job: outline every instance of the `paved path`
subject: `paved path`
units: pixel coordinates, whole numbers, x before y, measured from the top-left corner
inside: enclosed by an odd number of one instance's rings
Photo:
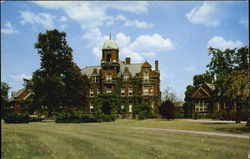
[[[200,120],[186,119],[182,119],[182,120],[191,122],[195,122],[208,123],[235,123],[235,121],[227,121],[223,120],[225,121],[221,120],[203,120],[205,119]],[[246,124],[246,121],[241,121],[241,123]]]
[[[229,137],[240,138],[249,139],[249,136],[247,135],[232,134],[224,133],[207,132],[198,131],[186,130],[169,129],[163,128],[153,128],[141,127],[137,127],[121,126],[105,125],[101,125],[102,127],[106,127],[123,128],[127,128],[141,130],[156,130],[163,131],[174,132],[187,133],[203,135],[221,136],[225,137]]]

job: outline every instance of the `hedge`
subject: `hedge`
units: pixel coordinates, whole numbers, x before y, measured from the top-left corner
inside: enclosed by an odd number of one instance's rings
[[[91,114],[87,114],[81,115],[69,113],[63,113],[58,115],[57,114],[55,122],[58,123],[81,123],[98,122],[108,122],[113,121],[115,120],[115,116],[113,115],[106,115],[102,113],[93,115]]]

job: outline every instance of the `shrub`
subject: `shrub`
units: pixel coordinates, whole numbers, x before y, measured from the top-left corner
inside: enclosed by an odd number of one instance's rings
[[[43,118],[35,117],[29,117],[29,122],[38,122],[44,120]]]
[[[152,109],[150,105],[147,103],[144,103],[136,105],[133,109],[133,115],[134,117],[138,117],[139,120],[141,120],[153,117],[152,113]]]
[[[7,114],[4,118],[5,123],[28,123],[29,121],[29,117],[30,116],[21,114],[13,113],[9,113],[11,114]]]
[[[58,123],[79,123],[80,121],[80,117],[77,115],[70,113],[62,113],[58,115],[57,114],[55,122]]]
[[[96,122],[96,121],[95,117],[91,114],[87,114],[83,115],[80,115],[79,117],[81,122]]]
[[[102,113],[93,115],[92,114],[88,114],[80,115],[69,113],[63,113],[58,115],[57,114],[55,122],[58,123],[79,123],[96,122],[108,122],[113,121],[117,118],[113,115],[106,115]]]
[[[162,117],[163,118],[170,119],[174,119],[176,116],[176,108],[174,104],[170,101],[167,100],[165,101],[160,105],[159,109],[159,113]]]
[[[117,118],[113,115],[108,115],[101,113],[97,114],[95,114],[95,117],[94,115],[96,121],[99,122],[110,122],[115,120]]]

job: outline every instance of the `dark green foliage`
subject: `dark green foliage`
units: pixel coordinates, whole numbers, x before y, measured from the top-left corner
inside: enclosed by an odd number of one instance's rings
[[[41,62],[40,69],[36,70],[33,74],[32,81],[32,90],[34,93],[34,102],[38,109],[44,110],[48,112],[48,116],[51,116],[53,112],[59,112],[64,110],[68,111],[72,111],[72,108],[81,108],[84,104],[84,100],[88,84],[88,80],[87,77],[82,75],[78,66],[73,62],[72,49],[68,45],[66,39],[66,33],[57,31],[56,29],[48,31],[44,34],[40,33],[38,37],[38,41],[35,45],[41,58]]]
[[[204,85],[206,83],[212,83],[213,81],[213,76],[211,72],[206,71],[206,73],[195,75],[193,78],[193,85],[195,86]]]
[[[10,88],[8,84],[4,82],[1,82],[1,117],[4,117],[8,112],[8,108],[6,104],[7,104],[8,100],[8,93]]]
[[[159,113],[163,119],[164,118],[165,118],[169,120],[170,119],[172,119],[176,118],[176,110],[177,110],[174,104],[170,101],[165,101],[160,105],[159,109]]]
[[[133,114],[134,118],[138,118],[139,120],[148,119],[146,118],[151,118],[153,117],[152,113],[152,109],[149,103],[143,102],[143,103],[135,105],[133,108]]]
[[[213,119],[226,120],[236,120],[237,116],[236,113],[237,115],[237,111],[235,110],[220,110],[222,111],[215,112],[213,116],[212,117]],[[241,110],[241,120],[246,121],[248,120],[249,116],[249,111],[245,108]]]
[[[98,114],[103,113],[107,115],[113,114],[117,115],[119,110],[120,110],[121,102],[121,101],[120,97],[115,94],[101,94],[95,99],[94,103],[95,107],[94,108],[95,113]]]
[[[29,117],[29,122],[38,122],[44,120],[44,118],[36,117]]]
[[[115,120],[117,118],[113,115],[107,115],[102,113],[93,115],[91,114],[86,114],[82,115],[70,113],[62,113],[57,116],[55,122],[58,123],[81,123],[98,122],[110,122]]]
[[[58,115],[57,114],[55,122],[58,123],[80,123],[81,121],[80,116],[75,114],[69,113],[63,113]],[[84,119],[86,119],[85,117]]]
[[[29,116],[27,115],[12,113],[8,113],[10,114],[5,115],[4,119],[5,123],[28,123],[29,121]]]
[[[184,118],[184,112],[183,107],[176,107],[176,118]]]
[[[109,115],[101,113],[99,114],[95,114],[94,117],[97,122],[108,122],[115,121],[116,117],[115,115]]]
[[[226,120],[235,120],[236,118],[236,111],[234,110],[223,110],[215,112],[213,116],[212,117],[213,119]]]

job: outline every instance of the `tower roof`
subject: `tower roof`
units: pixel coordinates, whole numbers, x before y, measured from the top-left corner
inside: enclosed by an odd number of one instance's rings
[[[142,66],[142,67],[146,68],[150,68],[151,66],[146,60]]]
[[[119,50],[119,48],[117,44],[114,40],[111,39],[111,33],[109,38],[110,39],[108,39],[104,42],[102,50],[103,49],[114,49]]]

